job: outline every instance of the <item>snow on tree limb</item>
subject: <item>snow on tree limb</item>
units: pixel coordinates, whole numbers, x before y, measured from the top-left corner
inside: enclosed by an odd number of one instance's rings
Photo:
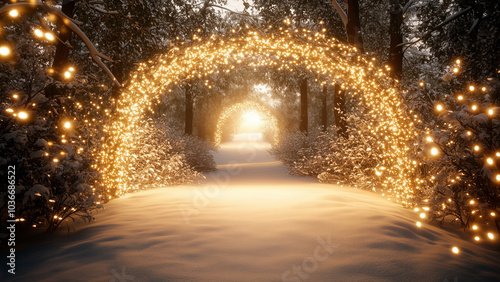
[[[463,10],[455,14],[450,16],[443,21],[443,22],[429,30],[418,39],[413,41],[400,44],[395,47],[398,47],[412,45],[424,39],[429,36],[432,32],[442,27],[457,18],[463,15],[472,10],[472,9],[471,5]]]
[[[61,11],[43,3],[37,2],[35,3],[22,3],[8,4],[0,9],[0,15],[2,15],[17,7],[21,7],[40,8],[46,12],[51,13],[62,19],[63,23],[78,36],[85,44],[89,50],[91,56],[93,60],[107,75],[113,82],[113,83],[119,87],[121,87],[120,83],[106,65],[102,62],[101,58],[111,62],[114,62],[110,58],[98,51],[97,49],[91,41],[72,19],[67,16]]]
[[[402,9],[403,14],[409,9],[412,4],[413,4],[414,0],[409,0],[411,1],[408,1],[404,7]]]
[[[347,25],[348,21],[346,12],[342,9],[336,0],[331,0],[332,4],[339,14],[341,18],[344,25],[345,26]]]

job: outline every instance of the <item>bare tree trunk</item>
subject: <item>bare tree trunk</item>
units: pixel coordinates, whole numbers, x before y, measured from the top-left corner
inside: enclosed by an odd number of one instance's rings
[[[194,117],[193,104],[194,100],[193,98],[192,87],[188,84],[185,89],[185,134],[190,135],[192,135],[193,131],[193,115]]]
[[[360,21],[359,14],[359,5],[358,0],[347,0],[347,18],[346,31],[348,43],[354,45],[362,53],[364,53],[364,47]]]
[[[322,121],[322,129],[323,131],[327,131],[328,125],[328,118],[327,113],[328,115],[327,108],[327,101],[328,87],[326,83],[323,87],[322,104],[322,117],[321,115]]]
[[[60,40],[56,46],[56,50],[53,61],[52,66],[53,71],[54,69],[54,78],[60,81],[64,81],[64,73],[68,65],[68,61],[70,48],[64,43],[69,43],[71,39],[72,31],[64,24],[60,26],[60,32],[59,36]],[[64,0],[62,6],[62,12],[71,19],[74,15],[76,1],[70,0]],[[57,96],[63,95],[64,90],[54,85],[48,85],[45,90],[45,95],[50,98]]]
[[[308,83],[307,78],[303,78],[300,85],[300,131],[301,131],[307,134],[308,132]]]
[[[342,90],[339,84],[335,84],[334,99],[334,115],[336,126],[337,135],[346,138],[347,136],[347,126],[345,114],[346,105],[345,100],[346,93],[345,90]]]
[[[390,38],[389,61],[389,65],[391,69],[391,77],[400,81],[401,81],[402,77],[403,69],[403,36],[401,28],[403,21],[403,12],[399,0],[390,0]]]
[[[68,60],[70,48],[62,42],[70,42],[72,35],[72,31],[64,24],[59,27],[60,32],[59,36],[60,40],[57,44],[54,58],[52,66],[55,72],[57,79],[62,80],[65,70],[68,66]],[[74,16],[75,11],[75,7],[76,1],[72,0],[64,0],[62,6],[62,12],[66,15],[71,18]]]

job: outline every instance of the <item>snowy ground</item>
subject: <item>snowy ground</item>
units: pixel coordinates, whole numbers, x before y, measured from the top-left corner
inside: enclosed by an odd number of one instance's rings
[[[416,226],[417,215],[370,192],[321,184],[314,179],[288,175],[285,167],[267,154],[268,144],[259,142],[248,142],[248,136],[239,136],[236,142],[226,143],[215,155],[219,170],[208,174],[201,184],[160,188],[132,194],[106,204],[104,211],[97,214],[96,221],[71,234],[59,235],[18,252],[17,281],[288,281],[500,281],[499,253],[484,248],[438,228],[426,224],[422,229]],[[461,248],[458,256],[450,251],[453,245]]]

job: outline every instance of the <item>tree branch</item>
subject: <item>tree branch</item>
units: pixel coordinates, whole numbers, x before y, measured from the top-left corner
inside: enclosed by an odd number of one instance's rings
[[[331,1],[334,8],[336,9],[340,16],[345,27],[346,25],[347,27],[348,20],[346,12],[342,9],[336,0],[333,0]]]
[[[98,51],[91,41],[79,27],[75,23],[72,19],[66,16],[63,12],[48,5],[40,2],[34,3],[22,3],[8,4],[0,9],[0,16],[8,12],[12,9],[18,7],[41,8],[46,12],[51,13],[62,19],[63,23],[71,30],[80,37],[87,47],[93,60],[107,75],[113,82],[113,83],[119,87],[122,86],[106,65],[102,62],[101,58],[109,61],[113,62],[110,58]]]
[[[412,45],[418,42],[419,42],[427,37],[434,31],[442,27],[450,22],[455,19],[463,15],[472,10],[472,7],[469,6],[469,7],[447,18],[441,23],[428,31],[418,39],[413,41],[400,44],[395,47],[400,47],[410,45]]]

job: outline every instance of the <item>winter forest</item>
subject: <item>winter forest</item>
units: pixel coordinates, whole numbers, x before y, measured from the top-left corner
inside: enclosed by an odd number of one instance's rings
[[[1,281],[475,281],[500,281],[500,2],[496,0],[121,0],[5,0],[0,6],[0,233],[2,256]]]

